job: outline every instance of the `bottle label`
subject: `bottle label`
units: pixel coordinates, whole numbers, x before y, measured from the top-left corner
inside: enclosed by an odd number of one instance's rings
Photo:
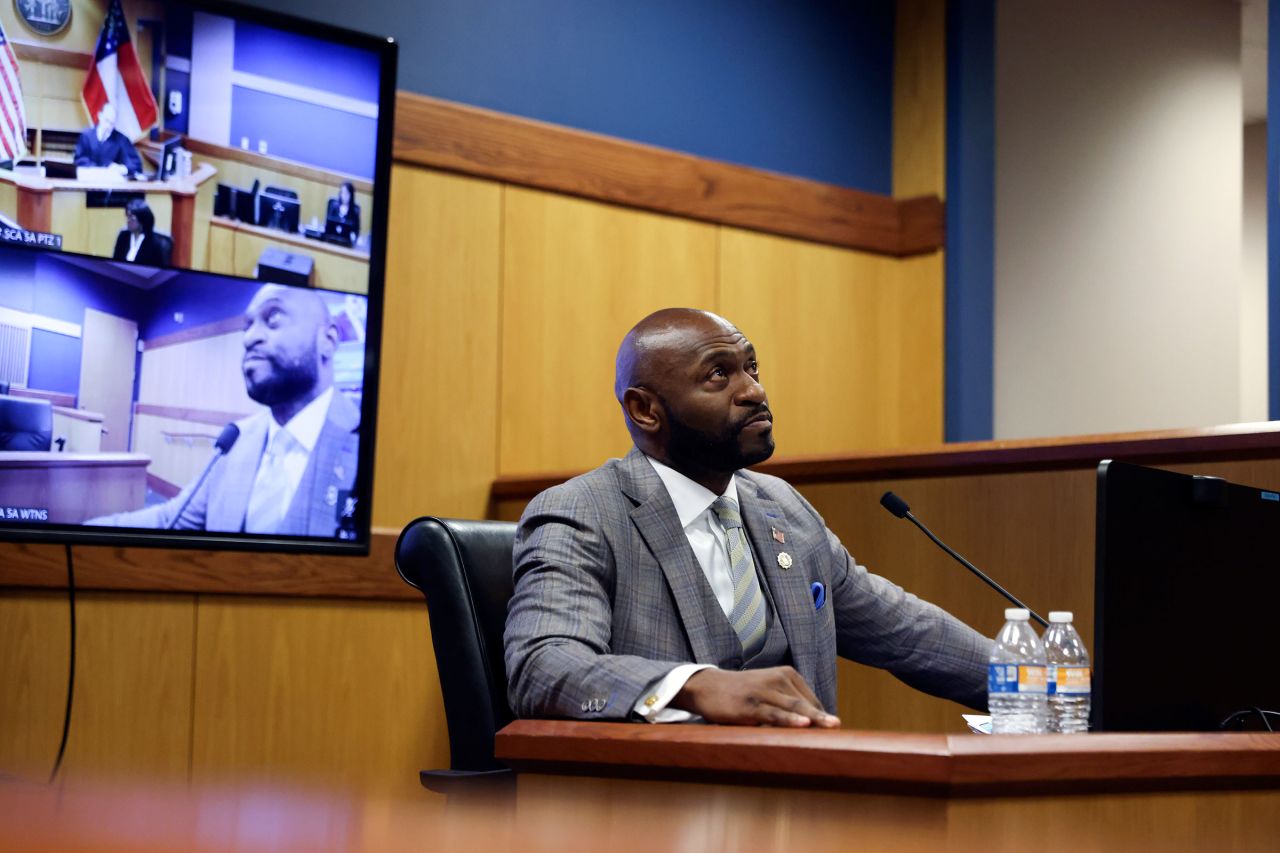
[[[997,693],[1036,694],[1043,695],[1047,693],[1047,667],[1039,665],[1024,665],[1005,663],[990,663],[989,668],[988,687],[989,693]]]
[[[1050,667],[1049,694],[1084,695],[1091,694],[1091,674],[1088,666],[1075,666],[1059,665]]]

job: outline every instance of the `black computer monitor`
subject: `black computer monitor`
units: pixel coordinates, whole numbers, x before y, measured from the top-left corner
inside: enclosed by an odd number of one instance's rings
[[[257,208],[256,221],[258,225],[295,234],[299,230],[300,206],[296,192],[273,187],[268,187],[257,195]]]
[[[1196,476],[1106,460],[1098,468],[1095,598],[1093,728],[1111,731],[1213,731],[1232,713],[1252,708],[1280,710],[1280,678],[1275,678],[1275,607],[1280,598],[1280,570],[1276,570],[1280,539],[1280,492],[1239,485],[1217,478]]]
[[[177,136],[172,136],[162,141],[161,146],[156,176],[156,180],[163,181],[175,175],[177,171],[177,151],[181,146],[182,138]]]
[[[388,39],[220,0],[175,0],[123,5],[123,22],[107,13],[122,8],[111,0],[77,0],[91,31],[111,19],[110,32],[99,32],[99,49],[132,63],[131,45],[146,43],[142,88],[84,87],[82,77],[40,78],[39,58],[17,57],[23,79],[43,79],[43,97],[85,102],[87,118],[111,100],[128,99],[137,126],[118,121],[116,127],[138,142],[155,129],[164,139],[158,177],[173,176],[178,144],[194,153],[189,185],[172,190],[132,184],[84,195],[84,205],[120,205],[145,193],[150,215],[135,220],[153,233],[133,250],[139,266],[127,272],[114,257],[135,243],[120,212],[113,230],[77,227],[86,214],[75,204],[41,218],[13,199],[0,197],[0,220],[9,220],[18,242],[0,242],[0,306],[20,331],[0,361],[0,381],[28,396],[58,400],[48,447],[37,429],[37,447],[0,448],[0,541],[283,550],[355,555],[369,551],[388,203],[397,46]],[[317,270],[297,263],[298,199],[321,199],[348,180],[358,187],[366,207],[367,259]],[[304,428],[324,422],[301,476],[273,495],[282,482],[267,475],[268,447],[262,428],[291,415]],[[216,218],[191,216],[177,201],[189,191],[211,196]],[[49,469],[90,472],[109,487],[85,489],[83,476],[48,481],[35,475]],[[102,420],[98,429],[77,429],[58,409],[73,407]],[[80,133],[77,119],[44,130]],[[168,255],[164,271],[146,271]],[[288,180],[290,188],[262,186]]]
[[[253,185],[250,189],[233,188],[232,197],[232,214],[235,219],[248,224],[257,224],[258,206],[257,200],[259,183],[256,179]]]
[[[213,215],[237,220],[250,224],[257,224],[257,184],[251,189],[240,188],[222,183],[218,183],[215,190]]]

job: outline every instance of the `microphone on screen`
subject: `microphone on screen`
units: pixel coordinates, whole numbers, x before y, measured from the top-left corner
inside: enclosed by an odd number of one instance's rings
[[[189,490],[186,498],[166,529],[174,529],[193,497],[199,490],[203,483],[218,460],[226,455],[239,438],[240,431],[236,423],[228,423],[214,442],[215,454],[206,465],[193,488]]]
[[[905,518],[917,527],[933,542],[953,558],[1019,608],[1028,610],[1031,616],[1043,627],[1048,627],[1048,623],[1033,610],[1015,597],[987,575],[943,542],[913,515],[907,502],[889,490],[880,499],[881,505],[897,518]]]

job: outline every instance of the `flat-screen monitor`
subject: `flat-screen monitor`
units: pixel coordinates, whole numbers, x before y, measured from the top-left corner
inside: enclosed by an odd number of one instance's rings
[[[261,226],[294,234],[298,233],[301,206],[296,193],[274,187],[268,187],[258,194],[256,221]]]
[[[1275,607],[1280,598],[1280,571],[1275,570],[1280,546],[1280,492],[1214,479],[1106,460],[1097,469],[1097,500],[1093,728],[1110,731],[1213,731],[1233,713],[1254,708],[1280,711],[1280,680],[1274,676]]]
[[[397,45],[393,41],[216,0],[138,4],[85,0],[75,6],[76,24],[58,37],[57,52],[26,51],[18,61],[23,82],[44,80],[40,93],[28,93],[29,145],[79,138],[77,157],[113,159],[122,145],[97,146],[94,130],[108,102],[114,105],[114,128],[144,159],[159,160],[158,182],[130,181],[110,161],[90,165],[96,181],[60,180],[49,205],[22,204],[32,176],[0,168],[0,222],[11,221],[0,244],[0,389],[6,385],[17,436],[0,450],[0,540],[368,553]],[[306,277],[260,282],[251,259],[309,253],[298,221],[324,218],[327,200],[349,183],[369,221],[370,240],[336,264],[317,258]],[[77,106],[77,111],[30,108],[34,98]],[[128,206],[93,207],[105,193]],[[55,152],[38,150],[13,159],[38,161]],[[64,74],[77,54],[85,74]]]
[[[174,136],[163,140],[160,145],[156,175],[156,180],[164,181],[176,175],[178,171],[178,157],[177,153],[182,141],[181,137]]]

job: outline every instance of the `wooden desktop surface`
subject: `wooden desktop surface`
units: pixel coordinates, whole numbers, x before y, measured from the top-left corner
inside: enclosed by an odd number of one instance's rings
[[[190,175],[182,177],[172,177],[164,181],[144,180],[130,180],[122,176],[117,178],[105,178],[98,180],[82,180],[75,178],[47,178],[42,175],[26,174],[21,172],[5,173],[0,179],[13,184],[20,188],[37,191],[81,192],[94,191],[165,192],[187,194],[194,194],[199,185],[218,173],[215,167],[207,164],[200,164],[195,167]]]
[[[555,774],[725,782],[943,796],[1022,796],[1033,793],[1077,793],[1215,788],[1280,788],[1280,736],[1268,733],[1092,733],[1080,736],[1004,736],[921,734],[840,729],[785,729],[709,726],[665,726],[567,721],[517,720],[502,730],[495,741],[498,758],[516,770]]]

